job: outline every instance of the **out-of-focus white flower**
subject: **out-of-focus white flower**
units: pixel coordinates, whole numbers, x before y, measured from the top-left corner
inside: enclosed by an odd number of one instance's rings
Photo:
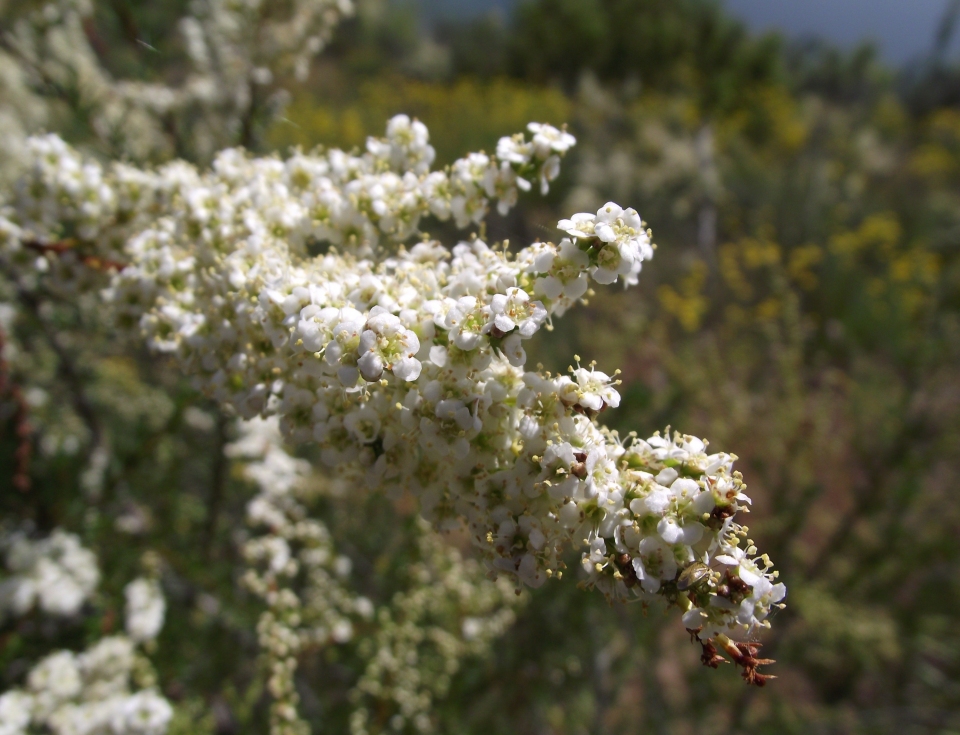
[[[25,689],[13,689],[0,696],[0,735],[20,735],[28,732],[49,731],[57,735],[107,735],[164,735],[172,716],[172,707],[162,696],[151,690],[132,692],[130,684],[136,660],[135,643],[151,638],[159,627],[156,609],[157,591],[146,589],[156,583],[139,580],[128,586],[128,627],[132,617],[138,622],[130,636],[118,635],[104,638],[79,654],[65,650],[55,652],[38,661],[27,674]],[[133,597],[136,609],[130,616],[129,603]],[[162,623],[162,597],[159,619]]]
[[[83,682],[76,656],[70,651],[61,651],[43,658],[29,673],[27,679],[28,690],[34,696],[36,712],[44,719],[57,708],[80,694],[83,688]]]
[[[531,122],[526,128],[533,134],[532,144],[538,157],[545,159],[554,153],[565,153],[576,144],[576,138],[572,135],[551,125]]]
[[[126,159],[142,160],[172,154],[169,121],[175,119],[179,145],[204,158],[223,147],[236,144],[243,120],[257,100],[249,85],[265,88],[259,93],[275,111],[281,110],[284,93],[274,82],[291,72],[300,80],[306,76],[312,59],[323,49],[337,23],[354,10],[351,0],[295,0],[266,15],[258,10],[259,3],[233,3],[214,0],[196,0],[178,24],[189,60],[177,85],[115,78],[98,60],[98,54],[86,32],[94,12],[93,2],[49,2],[35,8],[5,10],[5,29],[10,40],[0,58],[4,95],[0,96],[0,118],[8,141],[0,144],[4,153],[0,170],[23,163],[19,154],[27,131],[40,129],[53,113],[57,100],[49,100],[51,86],[84,110],[91,130]],[[33,92],[41,79],[47,83],[45,94]]]
[[[23,615],[36,604],[47,614],[66,616],[75,615],[99,583],[99,573],[94,554],[82,546],[76,536],[58,529],[45,539],[33,541],[22,535],[14,535],[5,540],[5,561],[11,575],[0,584],[0,614]]]
[[[166,731],[173,714],[173,709],[167,700],[153,691],[145,690],[136,693],[126,699],[115,708],[111,723],[112,731],[118,735],[163,735]]]
[[[125,626],[128,634],[132,640],[139,642],[155,639],[163,625],[165,615],[166,605],[159,583],[155,580],[138,578],[126,586],[124,592],[126,600],[125,618]]]
[[[34,707],[34,701],[30,695],[18,690],[13,690],[0,695],[0,735],[22,735],[26,733],[32,718],[31,713]]]

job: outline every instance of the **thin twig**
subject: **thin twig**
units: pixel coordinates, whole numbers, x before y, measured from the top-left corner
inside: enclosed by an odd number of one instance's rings
[[[75,252],[83,264],[96,270],[112,270],[121,271],[126,267],[125,263],[82,253],[76,252],[77,241],[69,238],[51,243],[45,243],[33,240],[23,242],[23,246],[40,253],[53,253],[59,255],[69,252]]]
[[[29,473],[31,454],[32,456],[31,427],[29,421],[29,409],[20,385],[11,379],[8,364],[4,356],[4,350],[7,339],[5,331],[0,327],[0,397],[8,394],[17,406],[13,417],[14,431],[17,441],[17,447],[14,454],[14,472],[12,480],[13,486],[21,492],[29,491],[31,483]]]
[[[210,560],[225,488],[227,464],[225,450],[227,438],[227,419],[221,412],[217,418],[216,433],[216,453],[212,470],[210,494],[202,544],[202,558],[206,561]]]
[[[135,49],[139,51],[143,48],[141,38],[141,34],[135,18],[128,4],[123,0],[112,0],[111,6],[120,24],[123,36],[128,43]]]

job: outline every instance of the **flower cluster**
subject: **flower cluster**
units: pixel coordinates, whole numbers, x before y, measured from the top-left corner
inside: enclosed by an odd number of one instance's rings
[[[425,137],[412,133],[424,126],[400,114],[389,122],[386,138],[368,140],[366,153],[355,156],[336,149],[319,156],[297,153],[284,161],[273,158],[251,159],[240,148],[221,152],[206,175],[179,161],[149,172],[118,163],[107,169],[77,153],[56,136],[35,137],[28,140],[29,164],[12,197],[15,216],[0,216],[0,241],[10,248],[23,241],[68,241],[78,246],[72,254],[110,264],[132,259],[128,251],[141,251],[130,266],[150,269],[141,283],[175,280],[196,258],[183,262],[175,245],[194,237],[216,250],[242,238],[253,255],[271,256],[275,241],[285,241],[284,258],[304,255],[310,244],[328,243],[373,256],[379,244],[388,249],[416,234],[422,217],[429,214],[444,220],[453,217],[461,228],[483,220],[493,198],[503,212],[515,203],[520,174],[547,177],[559,154],[552,152],[544,157],[534,149],[507,162],[478,153],[456,161],[448,170],[428,171],[434,154]],[[234,280],[242,278],[244,262],[235,257]]]
[[[361,642],[361,650],[366,653],[367,664],[350,697],[355,706],[350,722],[351,735],[370,735],[383,731],[402,732],[410,729],[420,733],[434,732],[434,703],[447,693],[453,677],[465,657],[486,655],[492,643],[513,624],[518,598],[505,578],[493,583],[485,577],[483,567],[472,560],[464,559],[424,522],[417,523],[418,560],[407,571],[411,583],[410,588],[397,593],[389,604],[378,609],[375,618],[376,627],[370,638]]]
[[[573,140],[549,126],[531,125],[532,140],[519,135],[501,141],[496,158],[473,153],[444,171],[426,172],[427,136],[414,123],[396,118],[386,139],[371,142],[364,156],[296,154],[288,159],[252,159],[238,151],[225,151],[206,174],[179,163],[148,172],[121,166],[80,174],[92,166],[54,137],[36,140],[32,170],[0,220],[0,249],[12,268],[36,278],[30,245],[71,237],[71,249],[78,257],[123,262],[106,293],[120,323],[139,328],[152,346],[173,356],[203,392],[247,418],[278,415],[283,434],[295,442],[318,442],[323,462],[359,485],[418,496],[423,516],[441,531],[464,524],[492,570],[533,588],[562,573],[560,553],[567,544],[584,544],[584,583],[616,599],[663,599],[682,610],[685,625],[706,637],[753,634],[784,595],[774,573],[733,519],[748,503],[731,454],[707,454],[705,441],[680,434],[622,438],[597,424],[597,415],[620,402],[614,376],[580,365],[565,376],[526,370],[523,342],[585,295],[590,282],[633,284],[654,246],[636,211],[613,204],[560,222],[561,243],[537,242],[514,254],[473,237],[448,250],[427,238],[410,248],[403,244],[427,213],[463,224],[480,221],[492,196],[509,205],[522,180],[552,178],[557,157]],[[278,574],[295,561],[278,545],[261,553]],[[335,244],[325,254],[310,255],[317,240]],[[486,188],[489,177],[501,177],[510,189]]]
[[[591,243],[592,247],[587,251],[596,250],[595,262],[596,268],[592,275],[598,283],[609,284],[623,277],[625,285],[635,285],[643,261],[651,258],[653,254],[652,246],[637,211],[630,209],[625,210],[611,201],[593,215],[586,213],[575,214],[572,219],[561,220],[557,227],[579,241]]]
[[[172,706],[155,689],[149,688],[131,692],[129,681],[137,663],[137,657],[133,642],[124,636],[106,637],[79,655],[66,650],[53,653],[36,664],[28,674],[26,688],[12,690],[0,695],[0,724],[5,734],[19,735],[34,731],[29,726],[45,726],[56,735],[78,735],[82,733],[110,733],[114,735],[163,735],[172,717]]]
[[[353,636],[352,616],[370,616],[373,606],[368,599],[354,595],[342,583],[350,568],[349,559],[334,554],[331,537],[325,525],[317,519],[310,518],[302,501],[312,469],[308,462],[293,457],[285,451],[276,420],[255,419],[242,425],[240,438],[227,447],[227,455],[242,463],[244,475],[258,486],[260,492],[247,504],[248,523],[260,532],[245,544],[244,555],[249,566],[243,578],[245,586],[264,601],[267,607],[258,621],[257,634],[269,674],[268,686],[271,696],[271,735],[302,735],[309,732],[308,724],[300,719],[297,709],[299,698],[293,683],[299,656],[306,647],[348,642]],[[303,582],[304,591],[300,595],[293,587],[298,580]]]
[[[60,616],[75,615],[95,590],[100,577],[94,554],[82,546],[76,536],[58,529],[46,538],[34,541],[23,534],[13,534],[0,538],[0,546],[4,551],[6,566],[10,575],[0,583],[0,620],[7,616],[21,616],[36,606],[44,613]]]
[[[369,720],[369,709],[394,711],[390,727],[412,721],[420,732],[431,730],[431,701],[445,691],[463,656],[484,654],[492,640],[511,624],[516,597],[510,585],[488,581],[480,564],[465,560],[424,523],[417,525],[418,563],[406,573],[412,584],[379,609],[369,598],[350,591],[350,559],[336,554],[327,527],[308,514],[308,502],[323,484],[306,461],[291,456],[284,447],[276,419],[254,419],[240,425],[240,438],[227,447],[227,455],[242,463],[244,475],[260,489],[247,506],[248,523],[258,532],[243,549],[249,565],[243,582],[268,605],[258,622],[257,633],[269,673],[268,687],[271,694],[271,735],[309,732],[297,711],[299,697],[293,685],[299,656],[327,645],[344,645],[359,638],[358,652],[367,665],[349,697],[355,708],[350,724],[354,733],[368,733],[377,730]]]
[[[292,71],[301,80],[308,74],[310,62],[325,46],[339,21],[353,12],[352,0],[292,0],[281,9],[269,8],[263,0],[228,2],[221,0],[197,0],[178,24],[188,64],[180,85],[117,79],[100,63],[93,27],[95,8],[91,0],[51,0],[19,14],[3,8],[4,42],[0,55],[0,85],[12,95],[0,95],[0,119],[11,121],[11,132],[41,127],[47,114],[44,96],[62,97],[85,115],[94,134],[121,157],[140,159],[171,153],[171,134],[180,139],[172,146],[205,158],[226,145],[236,144],[259,118],[280,112],[289,96],[274,80]],[[1,148],[19,159],[23,139],[14,134]]]
[[[126,587],[128,634],[105,637],[80,654],[65,649],[48,655],[30,669],[23,688],[12,689],[0,695],[0,732],[4,735],[24,735],[41,727],[55,735],[81,735],[87,733],[109,733],[113,735],[164,735],[173,714],[172,706],[155,688],[149,663],[137,650],[137,644],[153,640],[162,626],[165,604],[157,581],[140,577]],[[75,536],[58,530],[45,540],[31,543],[17,533],[3,538],[14,567],[21,561],[32,559],[35,567],[60,565],[56,582],[45,581],[50,587],[40,586],[37,593],[42,611],[59,615],[76,612],[85,597],[95,590],[99,576],[94,555],[80,546]],[[14,577],[4,584],[14,584],[22,602],[30,596],[22,591],[35,582],[25,577]],[[47,599],[57,590],[62,590],[54,605],[47,605]],[[22,604],[11,610],[20,615],[31,607]],[[83,581],[82,595],[77,591],[80,577]],[[131,685],[135,681],[141,688],[135,690]]]

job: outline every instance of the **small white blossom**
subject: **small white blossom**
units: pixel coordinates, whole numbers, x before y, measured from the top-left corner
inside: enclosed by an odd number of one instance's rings
[[[565,153],[577,143],[574,136],[551,125],[531,122],[526,128],[533,134],[532,143],[538,157],[546,159],[553,153]]]
[[[572,218],[561,220],[557,227],[572,237],[589,243],[587,252],[592,253],[592,261],[596,266],[591,273],[591,277],[600,284],[610,284],[623,277],[625,285],[635,285],[643,261],[653,257],[653,246],[637,212],[632,209],[625,210],[613,202],[609,202],[594,215],[587,213],[574,214]]]
[[[163,625],[165,615],[166,605],[158,581],[141,578],[135,580],[127,585],[124,591],[126,599],[126,630],[132,640],[140,642],[155,639]]]
[[[34,707],[33,697],[25,693],[17,690],[13,690],[0,695],[0,735],[21,735],[26,733],[32,718],[31,713]]]
[[[118,735],[164,735],[173,715],[173,709],[167,700],[155,692],[149,690],[145,690],[132,695],[115,708],[111,723],[112,731]]]
[[[15,535],[6,540],[5,563],[12,574],[0,584],[0,614],[22,615],[36,604],[45,612],[53,615],[68,616],[76,614],[100,581],[94,554],[81,546],[78,537],[58,529],[46,539],[32,541],[21,535]]]

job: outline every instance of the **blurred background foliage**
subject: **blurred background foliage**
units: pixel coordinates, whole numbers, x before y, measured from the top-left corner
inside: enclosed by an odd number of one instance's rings
[[[428,24],[411,3],[368,0],[340,30],[308,83],[294,85],[293,102],[258,142],[263,152],[294,146],[360,147],[393,113],[406,112],[428,123],[441,164],[520,129],[530,120],[569,125],[579,142],[555,190],[503,219],[493,215],[487,235],[517,243],[554,237],[558,217],[595,209],[609,199],[636,207],[653,228],[659,251],[634,291],[600,291],[539,339],[535,354],[549,369],[563,370],[576,354],[622,372],[624,402],[606,421],[623,432],[675,426],[738,454],[755,504],[750,533],[778,564],[790,594],[764,643],[780,679],[761,691],[747,690],[732,670],[707,671],[677,621],[637,606],[611,606],[571,584],[551,583],[531,596],[489,657],[465,662],[436,708],[441,733],[960,733],[960,107],[960,67],[942,53],[956,17],[947,16],[928,57],[900,71],[883,68],[868,47],[845,53],[820,42],[789,44],[777,36],[752,36],[717,4],[695,0],[525,0],[512,15]],[[2,515],[79,529],[99,549],[125,518],[134,538],[109,564],[100,627],[115,627],[120,586],[136,569],[136,549],[158,548],[171,572],[164,577],[171,608],[156,656],[164,690],[182,703],[178,732],[262,733],[265,701],[251,630],[258,608],[237,586],[239,523],[249,488],[220,459],[231,427],[161,360],[111,338],[92,316],[97,304],[81,300],[16,325],[45,393],[27,396],[33,422],[48,434],[32,466],[32,491],[0,491]],[[414,509],[400,501],[392,512],[345,492],[328,499],[343,550],[365,574],[372,599],[388,599],[418,552],[402,533]],[[179,53],[166,39],[179,5],[105,2],[96,31],[128,75],[149,62],[120,40],[133,18],[158,53]],[[301,667],[304,707],[323,732],[345,731],[343,692],[358,672],[332,648],[324,660]],[[92,498],[77,480],[91,453],[110,444],[103,491]],[[13,679],[26,643],[7,634],[0,655],[3,677]],[[12,404],[4,402],[3,478],[13,476]]]

